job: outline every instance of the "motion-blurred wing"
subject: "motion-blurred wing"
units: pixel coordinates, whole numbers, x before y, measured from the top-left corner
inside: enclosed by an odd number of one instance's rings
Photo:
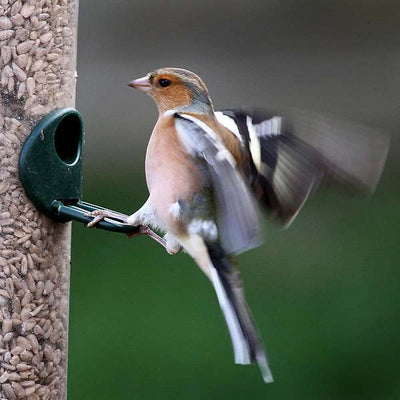
[[[212,183],[217,212],[217,221],[220,239],[226,254],[237,254],[260,245],[259,213],[257,205],[246,183],[236,168],[236,163],[232,156],[212,129],[193,116],[185,114],[175,114],[175,122],[179,138],[183,146],[190,155],[199,159],[200,162],[205,163],[206,169]]]
[[[382,130],[348,121],[344,121],[333,117],[302,110],[290,109],[285,114],[285,124],[284,128],[286,132],[291,132],[307,143],[320,154],[323,158],[329,173],[335,178],[356,188],[368,192],[374,192],[383,170],[390,144],[390,136]]]
[[[292,222],[312,190],[324,177],[330,177],[342,184],[366,191],[373,191],[378,183],[388,151],[389,140],[387,136],[364,126],[309,112],[297,110],[276,110],[272,112],[248,111],[226,111],[216,113],[218,120],[239,137],[251,156],[252,186],[257,196],[286,227]]]

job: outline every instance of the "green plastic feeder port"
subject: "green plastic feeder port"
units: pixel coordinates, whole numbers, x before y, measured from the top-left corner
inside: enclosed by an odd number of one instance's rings
[[[51,113],[41,120],[34,128],[25,142],[20,155],[19,166],[19,173],[21,181],[29,198],[41,212],[53,219],[62,222],[75,220],[85,223],[89,222],[94,218],[87,215],[88,212],[105,209],[99,206],[82,201],[82,155],[84,134],[82,117],[77,110],[70,108],[62,108]],[[108,218],[99,222],[96,227],[111,231],[134,235],[140,229],[113,219]]]

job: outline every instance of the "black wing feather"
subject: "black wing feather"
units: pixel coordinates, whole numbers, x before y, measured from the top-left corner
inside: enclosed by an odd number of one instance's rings
[[[246,151],[251,155],[249,181],[258,199],[286,226],[293,220],[313,189],[325,178],[355,190],[372,192],[378,183],[385,161],[389,144],[388,136],[379,131],[349,122],[345,122],[334,118],[300,110],[287,109],[270,111],[250,110],[230,110],[221,112],[232,119],[237,127]],[[257,130],[261,124],[270,122],[276,116],[283,116],[280,131],[267,134]],[[256,133],[260,149],[259,156],[251,153],[251,137],[248,124],[250,119],[253,131],[253,141]]]

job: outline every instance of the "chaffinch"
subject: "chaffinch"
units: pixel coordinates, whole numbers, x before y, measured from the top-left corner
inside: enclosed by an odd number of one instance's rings
[[[262,341],[244,297],[243,285],[233,262],[233,256],[260,245],[260,214],[256,200],[266,207],[275,218],[286,227],[291,223],[311,191],[324,176],[332,176],[337,181],[372,190],[376,185],[382,170],[389,142],[381,135],[362,135],[366,128],[310,113],[290,110],[285,120],[275,112],[235,110],[215,112],[206,86],[198,76],[187,70],[175,68],[162,68],[148,74],[142,78],[131,81],[128,85],[152,96],[158,108],[159,116],[147,148],[145,167],[149,197],[142,207],[130,216],[122,217],[111,212],[94,212],[91,227],[104,217],[120,219],[129,224],[141,227],[140,232],[160,242],[171,255],[183,250],[190,255],[212,283],[228,327],[233,346],[235,362],[241,364],[258,363],[265,383],[273,380]],[[159,237],[151,228],[165,232],[164,238]]]

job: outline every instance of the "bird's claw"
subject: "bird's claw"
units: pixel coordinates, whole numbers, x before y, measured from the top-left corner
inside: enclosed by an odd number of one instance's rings
[[[88,223],[87,227],[91,228],[106,218],[110,218],[113,219],[127,223],[127,216],[105,209],[96,210],[89,212],[85,214],[86,216],[93,217],[93,220]],[[158,235],[146,225],[138,225],[138,231],[133,233],[128,233],[126,237],[131,238],[142,234],[148,236],[160,244],[166,249],[166,241]]]
[[[139,228],[137,232],[127,234],[127,237],[130,238],[141,235],[145,235],[150,237],[164,247],[168,253],[172,255],[179,253],[182,249],[180,246],[172,245],[158,235],[151,229],[146,225],[139,225],[138,228]],[[110,218],[115,219],[127,224],[127,217],[122,214],[117,213],[110,210],[102,209],[100,210],[96,210],[86,213],[85,215],[94,218],[87,225],[88,228],[92,228],[101,221],[106,218]]]
[[[85,213],[85,216],[92,217],[93,217],[93,220],[88,223],[87,226],[88,228],[92,228],[106,217],[106,216],[103,210],[96,210],[91,212]]]
[[[88,223],[87,226],[88,228],[92,228],[101,221],[105,219],[106,218],[110,218],[118,220],[123,222],[127,222],[122,218],[122,214],[118,214],[110,210],[103,209],[101,210],[96,210],[86,213],[85,216],[93,217],[93,220]]]

